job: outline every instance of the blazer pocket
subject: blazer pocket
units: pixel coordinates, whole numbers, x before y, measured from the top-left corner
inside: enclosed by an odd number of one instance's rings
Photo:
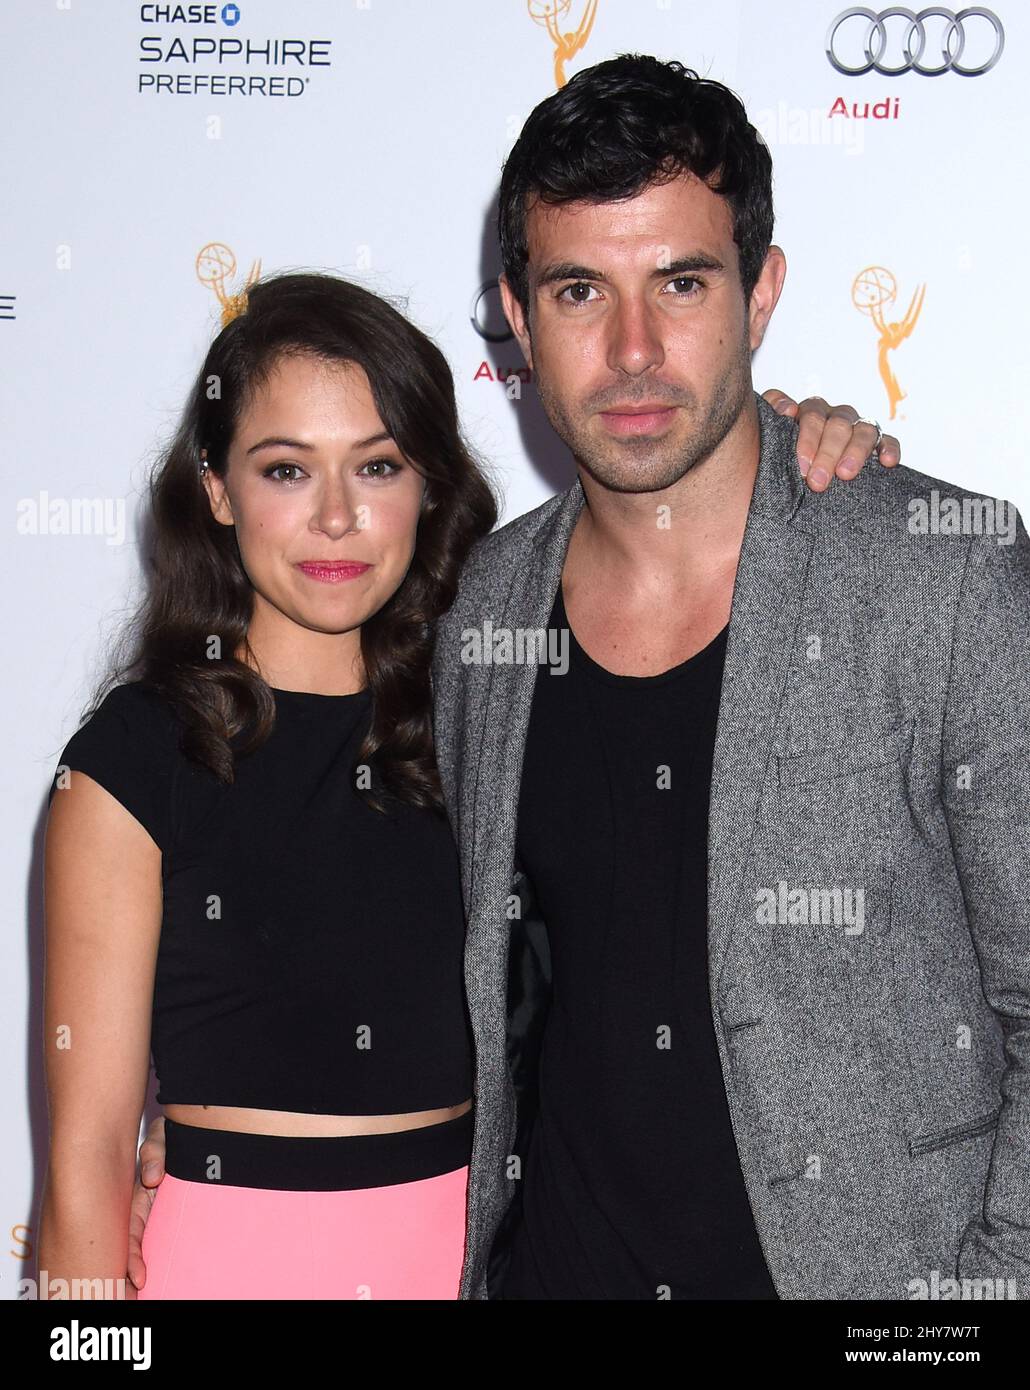
[[[977,1137],[997,1128],[1002,1110],[1000,1103],[994,1110],[976,1119],[935,1132],[914,1137],[909,1140],[909,1150],[912,1157],[932,1151],[952,1146],[965,1140]]]
[[[904,766],[915,725],[911,718],[895,729],[816,732],[822,742],[805,748],[781,746],[776,753],[777,782],[766,801],[768,822],[763,840],[767,869],[776,869],[776,936],[789,963],[819,997],[850,1000],[855,1015],[892,1011],[896,948],[892,935],[894,855],[893,841],[905,803]]]
[[[900,728],[882,733],[858,731],[806,749],[784,748],[776,753],[777,784],[768,803],[786,867],[795,875],[811,876],[816,882],[845,868],[864,864],[890,876],[898,823],[906,805],[905,771],[915,723],[909,719]]]
[[[896,729],[880,734],[868,731],[848,731],[841,739],[811,747],[788,747],[777,754],[778,777],[781,787],[796,787],[815,782],[826,782],[881,768],[888,768],[901,762],[911,746],[915,720],[908,719]]]

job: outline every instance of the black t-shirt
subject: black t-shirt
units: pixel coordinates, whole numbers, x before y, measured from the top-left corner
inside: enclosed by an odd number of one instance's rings
[[[153,1000],[152,1050],[161,1104],[205,1104],[329,1114],[403,1113],[457,1105],[472,1095],[471,1035],[464,997],[462,962],[464,924],[457,853],[445,816],[401,804],[380,815],[357,793],[352,767],[372,711],[369,691],[340,696],[274,690],[276,721],[272,735],[255,752],[237,757],[235,781],[229,786],[179,751],[181,726],[170,704],[136,681],[114,688],[62,752],[50,796],[80,771],[99,783],[129,810],[162,851],[163,911]]]
[[[757,1236],[733,1135],[714,1032],[707,960],[707,833],[712,761],[727,632],[726,628],[705,649],[673,669],[650,677],[616,676],[592,660],[569,633],[570,663],[565,675],[541,667],[535,687],[520,792],[516,857],[532,884],[547,929],[553,974],[552,998],[541,1045],[538,1111],[523,1172],[521,1221],[515,1224],[503,1298],[658,1299],[776,1298]],[[549,623],[568,628],[560,584]]]

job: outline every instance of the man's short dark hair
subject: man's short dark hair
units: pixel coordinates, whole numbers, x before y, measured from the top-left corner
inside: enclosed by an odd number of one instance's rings
[[[529,194],[554,205],[580,200],[606,202],[635,196],[647,188],[688,171],[729,202],[744,294],[749,299],[773,239],[772,160],[738,97],[720,82],[703,78],[677,61],[664,62],[650,55],[623,54],[582,71],[533,109],[504,165],[501,178],[498,221],[503,273],[528,319],[526,204]]]

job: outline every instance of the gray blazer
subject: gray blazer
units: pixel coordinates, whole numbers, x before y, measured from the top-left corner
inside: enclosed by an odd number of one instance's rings
[[[709,955],[713,1018],[733,1129],[762,1247],[779,1295],[787,1299],[1027,1297],[1030,1281],[1030,743],[1027,697],[1030,618],[1030,541],[1013,507],[1007,511],[1014,535],[942,533],[940,497],[999,527],[1005,506],[905,468],[865,467],[857,479],[813,495],[800,478],[794,453],[797,426],[758,399],[762,450],[736,577],[714,756],[708,853]],[[516,1098],[508,1054],[508,957],[515,883],[514,850],[521,767],[537,664],[463,661],[463,631],[546,627],[583,493],[578,482],[479,542],[467,562],[456,602],[439,628],[433,671],[437,752],[449,813],[460,851],[467,923],[466,982],[476,1047],[476,1117],[461,1298],[487,1298],[488,1256],[515,1187]]]

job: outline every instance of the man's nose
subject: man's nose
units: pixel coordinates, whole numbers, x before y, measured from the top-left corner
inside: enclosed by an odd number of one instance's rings
[[[607,364],[610,368],[631,375],[637,375],[664,364],[664,350],[661,338],[661,325],[656,311],[643,300],[622,300],[610,320]]]

